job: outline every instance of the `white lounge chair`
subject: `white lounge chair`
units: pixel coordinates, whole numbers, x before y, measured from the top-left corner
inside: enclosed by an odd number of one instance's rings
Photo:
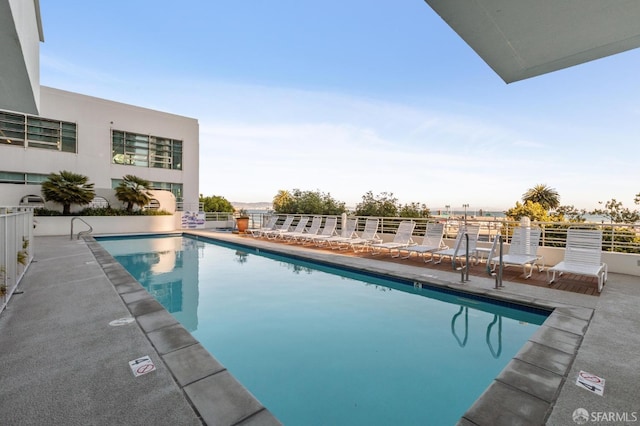
[[[303,216],[299,218],[297,223],[293,229],[289,229],[285,230],[280,229],[277,234],[269,233],[272,235],[272,239],[285,239],[289,236],[295,233],[303,231],[307,225],[309,218],[308,216]]]
[[[321,227],[322,221],[322,216],[314,216],[312,220],[311,225],[307,229],[305,225],[301,230],[297,225],[293,232],[287,233],[283,235],[283,238],[292,242],[303,242],[305,238],[307,238],[312,235],[316,235]]]
[[[443,242],[444,227],[444,223],[428,223],[422,243],[406,247],[400,249],[400,252],[406,251],[407,255],[401,258],[406,259],[410,257],[412,253],[417,253],[418,256],[422,256],[424,262],[427,263],[433,261],[433,255],[430,256],[429,260],[426,259],[425,254],[448,248]]]
[[[305,238],[304,241],[313,243],[317,245],[322,245],[325,241],[331,237],[336,235],[337,217],[333,216],[328,216],[330,217],[326,217],[322,230],[315,235]]]
[[[392,242],[382,242],[371,244],[372,254],[376,255],[382,252],[382,250],[387,250],[392,257],[398,257],[400,254],[399,250],[414,244],[412,236],[416,223],[417,222],[405,220],[400,223]],[[397,250],[398,254],[394,256],[392,252]]]
[[[352,248],[356,252],[358,251],[358,247],[361,247],[360,251],[367,250],[369,246],[382,241],[377,232],[379,224],[379,219],[375,218],[367,218],[363,232],[358,236],[344,240],[338,243],[341,249],[345,249]]]
[[[246,233],[248,233],[255,238],[263,236],[264,233],[275,230],[278,219],[278,215],[272,215],[264,226],[259,228],[249,229],[246,230]]]
[[[523,271],[526,279],[530,278],[532,274],[534,266],[537,266],[539,272],[541,272],[544,266],[543,257],[537,254],[541,233],[541,229],[537,227],[532,228],[520,227],[515,229],[509,246],[508,253],[503,255],[502,260],[504,266],[514,265],[523,267]],[[494,272],[500,260],[497,250],[497,245],[494,244],[488,261],[491,265],[491,271]],[[529,271],[527,274],[527,265],[529,265]]]
[[[602,262],[602,230],[589,230],[570,228],[567,231],[566,246],[564,256],[564,260],[547,270],[547,278],[549,278],[549,272],[554,273],[548,283],[550,284],[554,282],[556,278],[556,271],[560,277],[563,273],[568,273],[596,277],[598,281],[598,290],[600,293],[607,279],[608,269],[607,263]]]
[[[478,255],[476,249],[480,226],[471,225],[467,226],[462,226],[458,228],[455,243],[453,248],[448,248],[443,250],[432,252],[432,258],[437,256],[438,260],[433,263],[441,263],[444,257],[450,257],[453,265],[455,268],[455,263],[458,258],[466,257],[467,252],[470,258],[474,258],[476,264],[478,261]],[[464,234],[468,234],[468,251],[467,248],[467,239]]]
[[[266,231],[261,234],[269,239],[275,239],[279,237],[283,232],[288,232],[291,225],[294,219],[294,215],[287,215],[283,223],[279,228],[270,231]]]
[[[349,240],[357,236],[356,231],[358,223],[358,218],[350,218],[346,220],[346,224],[343,224],[344,227],[341,231],[340,235],[335,235],[324,240],[319,243],[324,244],[332,248],[339,248],[341,243]]]

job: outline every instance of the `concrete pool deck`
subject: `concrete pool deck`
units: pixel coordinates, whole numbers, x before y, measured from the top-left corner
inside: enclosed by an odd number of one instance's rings
[[[194,424],[259,425],[279,424],[277,420],[212,357],[95,242],[56,237],[36,237],[35,257],[5,312],[0,315],[0,406],[3,410],[2,424],[127,424],[190,425]],[[462,425],[575,424],[572,415],[580,407],[604,424],[640,423],[640,404],[637,399],[640,344],[640,278],[612,273],[600,297],[506,282],[504,289],[494,290],[494,281],[488,277],[471,277],[471,281],[460,285],[460,274],[385,261],[375,257],[356,257],[298,246],[274,243],[236,235],[203,231],[189,233],[329,263],[446,287],[516,303],[556,308],[552,315],[459,421]],[[580,370],[606,379],[602,397],[575,384]],[[135,377],[128,362],[149,355],[157,370]],[[131,317],[137,321],[119,326],[109,326],[110,321]],[[617,420],[607,423],[600,413]]]

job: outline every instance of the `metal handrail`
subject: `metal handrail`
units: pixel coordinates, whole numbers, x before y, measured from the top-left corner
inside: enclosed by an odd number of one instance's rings
[[[497,272],[491,272],[489,264],[489,258],[487,264],[487,270],[491,275],[495,277],[495,289],[498,289],[504,286],[502,281],[503,275],[503,236],[500,234],[496,236],[498,241],[499,249],[499,253],[498,258],[499,256],[498,267]],[[494,253],[491,253],[489,257],[491,258]]]
[[[469,236],[467,232],[465,232],[466,245],[465,246],[465,281],[469,281]]]
[[[3,289],[0,293],[0,313],[4,310],[18,287],[29,265],[33,260],[33,245],[34,241],[33,230],[33,207],[0,207],[0,285]],[[21,261],[15,261],[18,257]]]
[[[233,220],[234,216],[233,213],[225,212],[205,212],[205,219],[208,221],[228,221]]]
[[[454,269],[461,272],[461,282],[463,283],[469,281],[469,236],[466,231],[463,236],[466,240],[465,249],[465,263],[464,267],[460,267],[456,268],[455,263],[455,258],[457,253],[454,253],[454,256],[452,256],[452,265]]]
[[[79,239],[81,235],[87,235],[94,231],[93,230],[92,226],[79,216],[77,216],[72,218],[71,223],[71,227],[70,238],[72,241],[73,237],[74,220],[79,220],[85,224],[89,227],[89,230],[82,231],[78,232],[77,239]]]

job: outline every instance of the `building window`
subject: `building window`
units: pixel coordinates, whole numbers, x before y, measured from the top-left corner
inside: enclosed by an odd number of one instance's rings
[[[39,185],[48,180],[49,176],[50,175],[41,174],[37,174],[27,173],[26,176],[26,184],[32,184]]]
[[[0,111],[0,143],[18,146],[24,146],[25,140],[24,136],[25,134],[26,115],[13,114]]]
[[[182,170],[182,141],[155,136],[138,134],[116,130],[112,130],[112,162],[116,164],[131,165],[146,167]]]
[[[34,184],[38,185],[47,180],[49,175],[41,174],[24,173],[8,172],[0,171],[0,183],[27,184]]]
[[[0,111],[0,144],[11,145],[25,147],[47,149],[73,153],[77,152],[77,125],[74,123]]]

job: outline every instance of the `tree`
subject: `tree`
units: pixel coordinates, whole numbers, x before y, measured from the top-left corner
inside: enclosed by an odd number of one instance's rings
[[[603,226],[603,247],[610,251],[629,253],[639,253],[639,251],[636,247],[640,241],[640,237],[637,236],[635,229],[632,227],[624,227]]]
[[[61,171],[58,173],[51,173],[46,181],[42,183],[42,193],[45,200],[56,202],[63,205],[63,215],[70,215],[71,204],[84,205],[90,203],[95,196],[94,183],[88,183],[88,177],[68,171]]]
[[[295,212],[291,213],[308,214],[323,214],[323,204],[322,195],[319,190],[315,192],[311,191],[302,191],[298,189],[294,189],[292,194],[294,200]]]
[[[426,218],[430,217],[430,209],[424,204],[420,204],[416,202],[406,204],[402,205],[399,210],[399,217],[414,218]]]
[[[330,215],[336,215],[341,214],[347,211],[346,207],[344,202],[338,201],[331,197],[330,193],[325,193],[327,194],[322,194],[323,210],[323,214]]]
[[[289,212],[292,208],[293,198],[290,192],[286,190],[279,190],[277,194],[274,197],[272,202],[273,208],[276,213],[285,213]]]
[[[233,213],[234,209],[233,205],[224,197],[215,195],[206,197],[201,194],[200,193],[199,202],[203,204],[203,211],[208,212],[226,212]]]
[[[346,211],[345,203],[336,200],[328,193],[324,193],[318,190],[314,191],[303,191],[299,189],[293,189],[292,192],[280,190],[273,200],[273,205],[275,213],[298,214],[337,215]]]
[[[523,205],[519,202],[516,202],[516,206],[506,211],[505,214],[508,218],[515,221],[519,221],[523,217],[529,217],[533,221],[549,221],[548,211],[539,203],[530,201],[526,201]]]
[[[550,216],[550,221],[554,221],[561,222],[566,221],[578,223],[582,223],[586,221],[584,217],[586,210],[584,209],[577,210],[572,204],[567,206],[559,206]]]
[[[590,212],[590,214],[599,215],[609,218],[612,223],[634,223],[640,221],[640,213],[635,210],[631,210],[627,208],[623,207],[622,203],[612,198],[611,200],[604,203],[605,209],[596,209]],[[636,199],[636,203],[638,203],[638,199]],[[599,204],[603,204],[601,201]]]
[[[397,217],[399,208],[398,205],[398,200],[393,195],[392,193],[383,192],[374,197],[373,192],[369,191],[364,195],[362,197],[362,202],[356,206],[355,215],[360,216]]]
[[[141,207],[149,203],[151,199],[151,195],[149,191],[151,188],[151,182],[133,175],[125,175],[122,182],[120,183],[116,189],[116,198],[120,201],[126,204],[126,211],[131,212],[136,205]]]
[[[522,201],[526,204],[527,200],[539,204],[547,211],[557,208],[560,204],[560,198],[558,192],[553,188],[551,188],[545,184],[538,184],[526,191],[522,197]]]

